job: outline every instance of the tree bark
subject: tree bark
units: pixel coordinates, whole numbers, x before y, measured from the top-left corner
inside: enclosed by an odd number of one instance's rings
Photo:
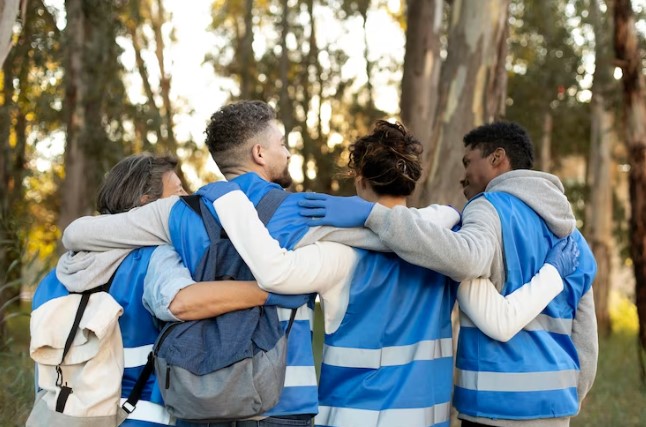
[[[608,301],[610,289],[611,255],[614,248],[612,230],[612,176],[611,171],[612,161],[611,152],[616,139],[614,111],[608,97],[614,92],[612,73],[613,68],[610,38],[604,23],[605,19],[599,9],[598,0],[590,0],[590,17],[593,23],[595,38],[595,69],[591,103],[591,130],[590,153],[587,171],[587,181],[590,192],[590,197],[586,207],[586,235],[596,260],[598,268],[594,284],[595,309],[600,333],[606,336],[610,334],[611,328],[608,307]]]
[[[634,269],[636,288],[636,302],[639,321],[639,357],[642,381],[646,384],[646,98],[645,85],[638,37],[636,32],[634,16],[630,0],[614,0],[614,39],[615,55],[623,70],[624,128],[630,168],[629,177],[629,188],[631,207],[630,229],[631,239],[631,255]]]
[[[552,168],[551,149],[552,142],[553,122],[553,117],[549,105],[543,116],[543,122],[540,152],[540,158],[541,170],[545,172],[550,172]]]
[[[493,0],[485,2],[478,0],[455,0],[452,5],[448,43],[448,55],[442,67],[440,82],[440,96],[432,134],[431,150],[425,154],[423,175],[418,185],[419,191],[412,199],[413,205],[422,206],[430,202],[450,204],[459,208],[465,203],[460,184],[463,175],[462,160],[464,150],[462,142],[463,136],[474,127],[493,120],[500,116],[506,93],[506,77],[503,71],[506,54],[507,21],[509,0]]]
[[[438,90],[441,65],[440,50],[441,42],[443,0],[409,0],[407,12],[406,47],[404,60],[400,106],[402,121],[423,145],[426,152],[430,151],[431,132],[438,99]]]
[[[7,57],[12,46],[13,27],[17,17],[21,1],[19,0],[0,0],[0,65],[1,67]]]
[[[58,228],[63,229],[75,218],[92,213],[95,200],[95,193],[108,166],[102,161],[110,147],[103,121],[105,106],[107,81],[112,70],[111,62],[116,44],[114,30],[114,12],[110,3],[99,0],[66,0],[67,26],[65,30],[66,46],[65,104],[67,128],[67,136],[65,154],[65,177],[60,189],[62,197]]]

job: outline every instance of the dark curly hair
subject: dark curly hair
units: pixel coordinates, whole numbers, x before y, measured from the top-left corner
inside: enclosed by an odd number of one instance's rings
[[[398,122],[393,124],[379,119],[376,123],[372,133],[357,139],[350,147],[350,157],[348,165],[353,176],[360,175],[369,182],[373,190],[379,195],[408,196],[413,192],[417,181],[420,177],[422,169],[420,159],[423,148],[421,143],[410,134],[402,124]]]
[[[241,155],[247,141],[265,130],[276,117],[274,109],[263,101],[240,101],[225,106],[212,115],[205,131],[206,137],[206,144],[211,154],[221,171],[229,167],[239,165]]]
[[[141,201],[144,195],[149,203],[160,198],[163,193],[163,175],[170,171],[175,171],[178,163],[174,157],[168,156],[155,156],[149,153],[143,153],[127,157],[116,164],[107,174],[97,196],[97,209],[100,214],[114,214],[128,211],[145,203]]]
[[[492,153],[498,148],[504,148],[513,170],[520,169],[532,169],[534,161],[534,152],[532,142],[526,130],[517,123],[500,121],[480,126],[472,130],[463,137],[465,147],[473,149],[479,148],[482,152],[484,158]]]

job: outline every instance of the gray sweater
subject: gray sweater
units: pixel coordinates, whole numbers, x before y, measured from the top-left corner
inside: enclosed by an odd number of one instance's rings
[[[463,211],[462,228],[456,233],[425,221],[414,209],[399,207],[391,209],[376,204],[365,225],[378,234],[382,241],[401,257],[410,262],[443,273],[458,281],[480,277],[490,278],[500,291],[505,281],[505,273],[500,219],[494,207],[483,196],[468,204]],[[576,222],[560,181],[555,175],[527,170],[516,170],[501,175],[490,182],[485,191],[499,191],[509,193],[519,198],[537,212],[556,236],[565,237],[575,229]],[[593,384],[596,373],[598,350],[597,328],[592,288],[580,301],[573,324],[572,338],[579,356],[581,369],[578,385],[579,400],[583,399]],[[569,417],[518,421],[475,418],[461,414],[461,418],[489,425],[534,427],[539,426],[569,426]]]

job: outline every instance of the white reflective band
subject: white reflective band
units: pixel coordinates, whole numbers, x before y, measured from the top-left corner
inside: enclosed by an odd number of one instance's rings
[[[421,341],[413,345],[387,347],[380,349],[364,349],[329,346],[324,346],[323,363],[330,365],[353,368],[362,368],[377,369],[383,366],[393,366],[409,364],[413,361],[428,360],[433,360],[446,357],[451,357],[453,353],[452,338],[444,338],[444,339]]]
[[[124,368],[132,368],[136,367],[143,366],[147,363],[148,354],[152,351],[153,345],[145,345],[145,346],[129,348],[124,348]]]
[[[555,318],[542,314],[540,314],[523,328],[523,330],[530,331],[544,331],[561,334],[571,335],[572,327],[572,319]],[[464,313],[461,313],[460,318],[460,326],[467,327],[478,328]]]
[[[315,419],[315,424],[320,425],[339,427],[368,425],[378,427],[426,426],[430,426],[449,421],[450,417],[450,404],[448,402],[425,408],[399,409],[390,409],[378,411],[350,408],[319,406],[319,412]]]
[[[316,372],[314,366],[286,366],[285,384],[284,382],[285,387],[308,386],[317,386]]]
[[[314,311],[305,304],[297,309],[296,315],[294,321],[310,321],[310,329],[313,330],[313,325]],[[278,308],[277,312],[280,321],[289,321],[291,314],[291,309]]]
[[[473,390],[484,391],[525,392],[531,392],[551,390],[559,390],[568,388],[577,387],[578,371],[574,370],[552,371],[521,373],[485,372],[479,372],[456,369],[457,377],[456,385],[462,388]]]
[[[175,425],[175,421],[162,405],[160,405],[147,401],[140,400],[137,404],[135,410],[126,417],[132,420],[136,420],[168,425]],[[121,406],[128,399],[122,398],[121,401]]]
[[[572,319],[554,318],[540,313],[536,318],[526,325],[524,329],[529,331],[540,330],[544,330],[550,332],[562,334],[571,335],[572,327]]]

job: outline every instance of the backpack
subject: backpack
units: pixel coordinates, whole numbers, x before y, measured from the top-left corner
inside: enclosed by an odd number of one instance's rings
[[[36,309],[30,322],[31,335],[30,354],[37,365],[39,391],[33,408],[26,423],[27,427],[114,427],[120,425],[135,408],[145,385],[153,369],[152,353],[148,355],[148,360],[127,400],[121,405],[121,386],[124,368],[124,358],[123,343],[118,321],[124,309],[108,293],[116,271],[106,284],[78,293],[73,293],[50,300]],[[59,332],[60,327],[65,331],[70,330],[65,335]]]
[[[203,320],[169,323],[163,329],[153,348],[156,372],[162,396],[169,413],[179,419],[200,422],[218,422],[245,419],[262,414],[277,404],[283,389],[286,365],[287,338],[297,310],[293,310],[285,333],[281,326],[275,306],[259,306],[226,314]],[[200,196],[184,196],[183,201],[201,217],[210,240],[210,245],[201,259],[193,277],[197,281],[224,280],[254,280],[253,275]],[[265,226],[278,207],[289,194],[284,191],[275,189],[269,191],[261,200],[256,208]]]

